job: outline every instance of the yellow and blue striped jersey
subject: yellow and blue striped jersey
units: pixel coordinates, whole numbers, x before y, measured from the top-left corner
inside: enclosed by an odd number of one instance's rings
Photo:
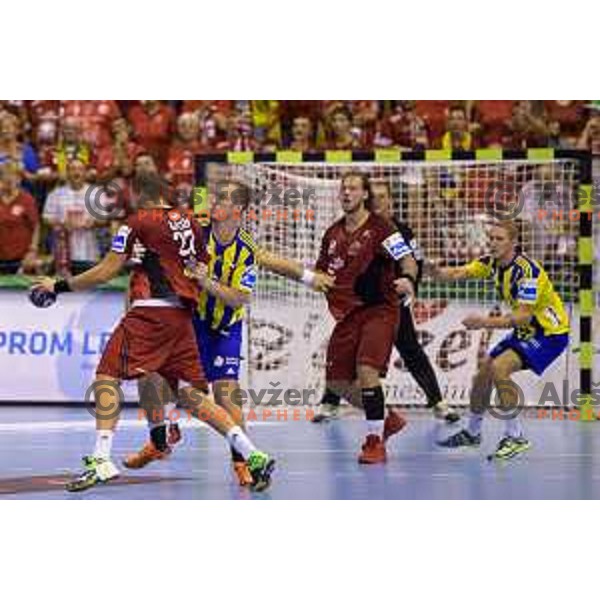
[[[240,228],[231,242],[224,245],[219,243],[210,226],[204,228],[207,251],[209,255],[209,277],[229,287],[251,293],[255,287],[257,278],[256,263],[256,257],[257,247],[251,235],[246,231]],[[198,309],[199,316],[208,323],[212,330],[221,330],[226,329],[243,318],[245,313],[244,306],[233,308],[203,290],[200,295]]]
[[[530,323],[516,329],[518,337],[526,339],[541,330],[544,335],[554,335],[567,333],[569,329],[569,320],[561,299],[554,287],[547,273],[540,264],[523,253],[517,253],[513,260],[507,265],[503,266],[491,256],[485,256],[475,260],[466,265],[468,277],[482,279],[493,277],[499,296],[506,302],[514,313],[521,303],[533,306],[533,317]]]

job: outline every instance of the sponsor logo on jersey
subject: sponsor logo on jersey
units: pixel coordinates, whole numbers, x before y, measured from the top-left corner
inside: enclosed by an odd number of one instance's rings
[[[126,225],[122,225],[118,230],[116,234],[114,235],[111,246],[112,251],[119,253],[124,253],[127,246],[128,238],[131,233],[132,229]]]
[[[536,300],[537,296],[537,280],[525,280],[521,282],[519,287],[517,297],[519,300],[532,302]]]
[[[398,260],[411,253],[411,248],[408,246],[403,237],[399,232],[395,232],[383,241],[383,245],[387,252],[394,260]]]
[[[242,276],[240,281],[240,285],[250,290],[253,290],[256,284],[257,280],[257,275],[256,266],[252,265],[247,267]]]

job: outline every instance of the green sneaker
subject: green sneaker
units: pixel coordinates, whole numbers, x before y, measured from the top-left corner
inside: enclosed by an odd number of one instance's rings
[[[100,483],[105,483],[119,476],[119,471],[110,459],[98,458],[94,456],[85,456],[82,460],[84,467],[83,473],[66,484],[66,491],[73,492],[83,491],[92,487]]]
[[[488,456],[488,460],[492,460],[496,459],[503,460],[507,460],[512,458],[517,455],[526,451],[531,447],[531,443],[526,439],[524,437],[514,438],[508,436],[501,439],[495,452]]]
[[[263,491],[269,488],[271,476],[275,466],[275,461],[266,453],[259,451],[253,451],[246,462],[254,483],[250,484],[251,490],[258,491]]]

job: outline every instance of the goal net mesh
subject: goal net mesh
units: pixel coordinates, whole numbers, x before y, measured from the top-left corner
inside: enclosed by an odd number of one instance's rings
[[[244,182],[253,191],[251,205],[244,218],[244,224],[262,248],[308,265],[315,265],[324,231],[341,215],[339,200],[340,178],[350,169],[368,173],[372,181],[386,182],[392,193],[394,215],[411,226],[425,257],[449,266],[462,264],[488,252],[487,231],[493,216],[512,214],[520,227],[522,249],[543,264],[575,323],[578,216],[572,212],[579,185],[579,163],[575,160],[533,161],[529,160],[451,161],[405,161],[394,163],[359,162],[336,164],[321,162],[283,163],[211,164],[207,172],[207,188],[226,176]],[[315,389],[317,398],[323,388],[326,344],[333,325],[324,297],[307,289],[302,285],[262,270],[250,311],[247,330],[246,384],[255,387],[282,384],[284,388]],[[479,358],[506,332],[467,331],[460,323],[469,312],[496,314],[507,308],[500,305],[492,281],[436,282],[424,279],[413,312],[418,335],[436,371],[444,397],[453,405],[467,405],[471,379]],[[386,382],[388,403],[407,405],[424,405],[425,399],[394,349]],[[576,381],[577,362],[572,360],[570,349],[548,376],[559,386],[566,380]],[[542,383],[530,377],[518,382],[524,388],[526,403],[537,401]]]

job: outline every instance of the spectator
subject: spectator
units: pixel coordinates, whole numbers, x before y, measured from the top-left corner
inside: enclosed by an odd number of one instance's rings
[[[114,120],[121,116],[120,110],[115,100],[67,100],[61,102],[61,109],[63,118],[71,118],[78,123],[83,134],[83,140],[92,147],[99,148],[110,145],[111,141],[111,127]]]
[[[0,117],[0,160],[5,160],[9,159],[14,161],[22,167],[24,186],[31,194],[32,190],[32,183],[35,179],[39,164],[36,152],[30,144],[19,141],[19,119],[10,113],[5,112]]]
[[[234,101],[217,100],[213,101],[207,100],[188,100],[183,102],[182,113],[192,112],[198,115],[201,133],[200,136],[203,146],[214,149],[217,144],[226,140],[229,121],[230,116],[234,110]]]
[[[581,134],[577,143],[577,149],[588,150],[595,155],[600,155],[600,112],[595,112],[588,120]]]
[[[421,150],[428,147],[428,138],[426,126],[422,118],[416,114],[414,101],[395,101],[392,107],[392,113],[384,119],[375,137],[374,143],[376,147],[387,147],[394,146],[404,150]]]
[[[292,128],[292,138],[288,149],[301,152],[310,152],[314,150],[314,140],[312,126],[310,119],[304,116],[298,116],[294,118]]]
[[[129,111],[129,120],[133,128],[137,142],[153,155],[158,164],[162,169],[166,164],[167,152],[175,126],[175,111],[163,101],[143,100],[140,105],[132,107]]]
[[[465,107],[461,105],[453,105],[449,110],[447,122],[447,129],[441,139],[441,148],[445,150],[464,150],[462,151],[472,150],[474,145],[472,135],[469,131],[469,124]]]
[[[224,141],[217,143],[215,149],[218,151],[254,151],[258,147],[253,137],[253,131],[251,117],[249,111],[240,111],[238,110],[230,117],[228,126],[227,137]]]
[[[88,269],[98,261],[99,255],[98,241],[95,228],[107,224],[98,221],[93,217],[86,203],[86,195],[91,187],[86,181],[86,165],[78,159],[72,159],[67,166],[67,180],[65,185],[59,187],[49,194],[44,209],[43,217],[50,227],[54,235],[55,257],[58,253],[56,247],[61,236],[66,232],[68,239],[68,253],[70,264],[69,273],[80,273]]]
[[[531,101],[521,100],[514,103],[511,118],[506,125],[506,131],[503,141],[503,147],[510,149],[524,149],[534,147],[545,147],[548,142],[548,135],[549,131],[544,119],[541,115],[535,116]]]
[[[255,141],[260,144],[270,144],[276,147],[281,147],[281,132],[279,116],[279,102],[272,100],[253,100],[251,103],[252,121]]]
[[[545,100],[543,103],[548,119],[551,124],[558,122],[562,137],[567,138],[565,143],[574,145],[581,131],[581,125],[585,119],[585,101],[577,100]],[[552,128],[556,129],[555,124]]]
[[[133,171],[133,164],[136,156],[142,151],[142,147],[135,143],[131,138],[131,129],[126,119],[119,117],[112,122],[112,143],[99,151],[96,164],[99,177],[103,180],[111,180],[117,178],[126,178],[130,177]]]
[[[329,115],[327,131],[328,129],[328,134],[324,145],[325,149],[336,150],[349,150],[358,148],[359,144],[358,140],[353,134],[353,118],[352,114],[348,108],[344,106],[338,106],[333,109]]]
[[[199,138],[200,130],[200,122],[197,113],[184,113],[177,118],[177,137],[169,149],[167,161],[167,178],[173,186],[178,189],[184,189],[189,193],[194,185],[195,177],[195,156],[203,151],[203,147]]]
[[[369,100],[358,100],[356,101],[351,101],[353,115],[356,128],[360,133],[360,146],[363,148],[372,148],[377,129],[377,122],[379,115],[379,106],[377,101]]]
[[[483,145],[492,147],[501,145],[503,136],[505,133],[506,124],[510,119],[512,115],[513,101],[503,100],[477,100],[474,105],[471,117],[474,122],[478,123],[481,129],[480,138]]]
[[[552,121],[548,123],[548,135],[547,146],[553,148],[558,149],[562,149],[572,147],[569,141],[569,139],[562,135],[561,123],[558,121]]]
[[[84,141],[80,124],[76,119],[70,118],[65,118],[59,132],[58,141],[56,145],[47,145],[41,157],[44,173],[44,178],[49,181],[65,180],[67,175],[67,166],[69,162],[76,159],[85,165],[88,169],[88,177],[92,179],[95,175],[93,163],[93,155],[91,147]]]
[[[38,265],[39,217],[35,200],[29,193],[19,187],[19,183],[21,176],[21,169],[18,162],[10,158],[0,159],[0,274],[15,274],[21,269],[25,271],[35,270]]]
[[[423,121],[428,133],[429,139],[439,139],[444,133],[447,121],[449,109],[451,102],[447,100],[418,100],[411,101],[414,105],[414,109],[416,113]]]

